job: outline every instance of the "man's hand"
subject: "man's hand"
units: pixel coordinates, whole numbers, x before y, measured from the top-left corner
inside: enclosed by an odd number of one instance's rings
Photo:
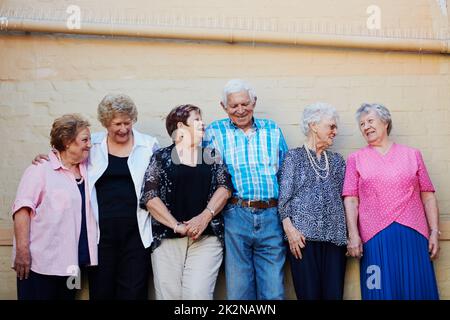
[[[34,165],[38,165],[39,163],[43,163],[45,161],[49,161],[49,159],[48,155],[44,154],[39,154],[32,160],[32,164]]]

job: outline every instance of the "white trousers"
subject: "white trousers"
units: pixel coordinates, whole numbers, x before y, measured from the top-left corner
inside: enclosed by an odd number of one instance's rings
[[[161,243],[153,252],[151,258],[154,281],[156,300],[212,300],[219,269],[223,258],[223,248],[220,242],[216,236],[205,235],[194,241],[188,237],[172,239],[163,239]]]

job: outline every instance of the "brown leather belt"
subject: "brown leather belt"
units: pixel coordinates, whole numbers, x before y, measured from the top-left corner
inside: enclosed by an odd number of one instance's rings
[[[230,200],[231,205],[232,204],[237,204],[243,207],[250,207],[258,209],[265,209],[277,206],[278,202],[276,199],[270,199],[266,201],[255,201],[242,199],[234,197],[233,196]]]

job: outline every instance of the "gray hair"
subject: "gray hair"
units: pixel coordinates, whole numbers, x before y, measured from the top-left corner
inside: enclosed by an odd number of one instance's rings
[[[128,115],[134,124],[137,120],[137,116],[138,114],[136,106],[132,99],[128,95],[122,94],[107,94],[102,100],[98,106],[97,115],[100,122],[105,128],[109,126],[112,120],[119,114],[123,114]]]
[[[368,103],[363,103],[358,109],[355,114],[356,120],[359,123],[362,114],[366,114],[370,112],[370,111],[374,111],[381,120],[388,125],[387,130],[387,134],[389,135],[392,129],[392,120],[390,112],[384,105],[375,103],[370,104]]]
[[[247,91],[252,102],[253,104],[256,100],[256,94],[254,90],[248,83],[243,80],[239,79],[232,79],[227,82],[223,89],[222,96],[222,102],[225,108],[227,107],[227,98],[229,94],[235,93],[243,91]]]
[[[301,123],[304,134],[308,136],[310,129],[309,125],[313,123],[318,123],[326,117],[333,119],[337,122],[339,119],[336,109],[331,105],[326,103],[320,102],[316,102],[305,107]]]

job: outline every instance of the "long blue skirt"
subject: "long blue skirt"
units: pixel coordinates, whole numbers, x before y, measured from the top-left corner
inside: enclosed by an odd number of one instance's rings
[[[370,239],[363,247],[363,257],[361,258],[360,269],[361,292],[363,300],[438,300],[439,298],[435,274],[432,261],[430,259],[428,251],[428,240],[422,235],[413,229],[395,222]]]

